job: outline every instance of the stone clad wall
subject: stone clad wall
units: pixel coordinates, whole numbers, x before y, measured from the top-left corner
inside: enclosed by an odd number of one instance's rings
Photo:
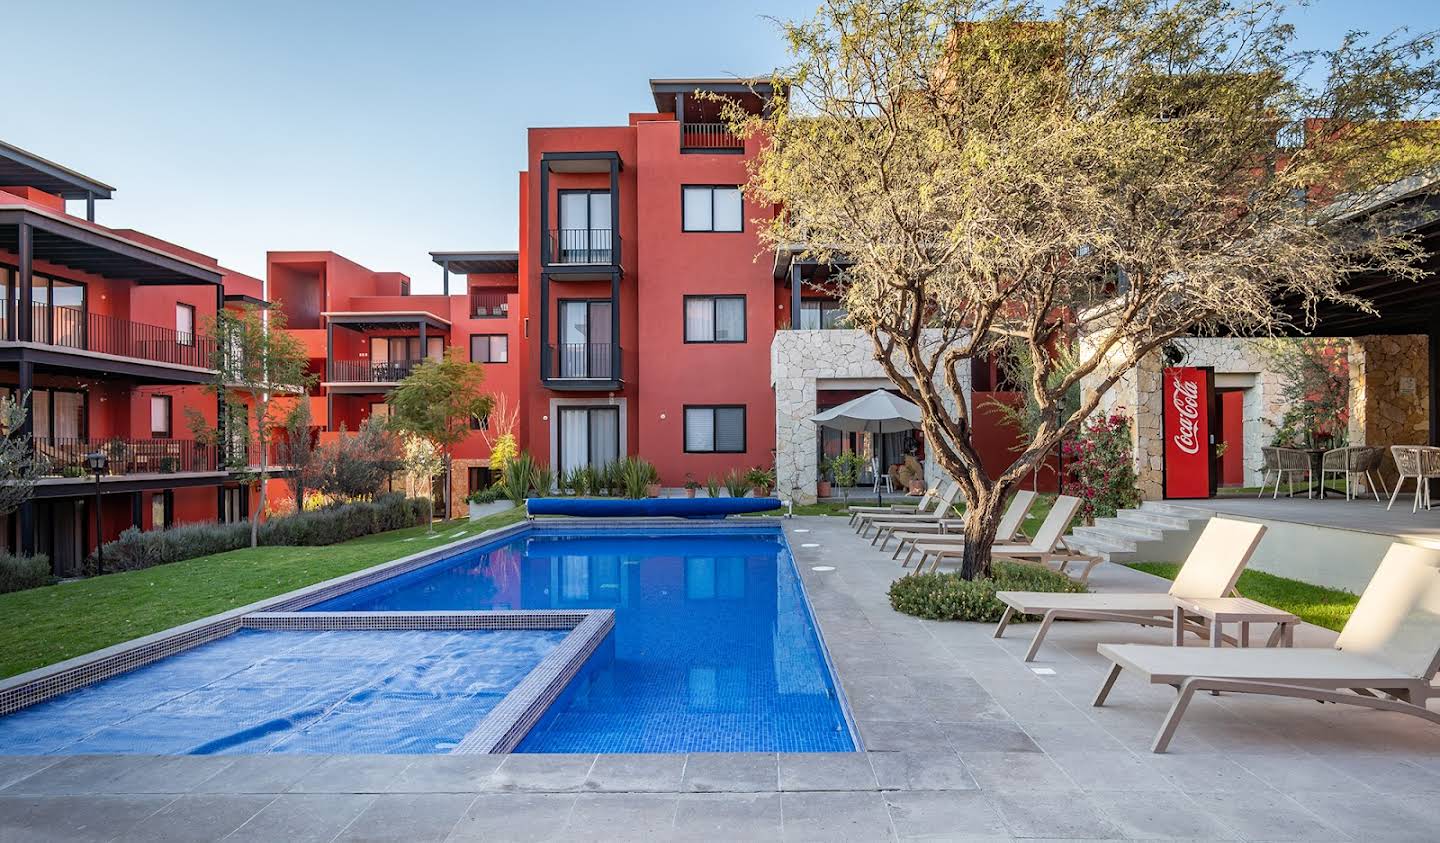
[[[771,349],[771,380],[776,400],[776,494],[785,499],[793,497],[796,503],[815,502],[818,471],[816,426],[808,418],[816,413],[817,391],[827,388],[844,389],[883,388],[891,384],[884,369],[874,358],[873,345],[867,336],[860,330],[785,330],[776,332]],[[939,477],[939,470],[928,450],[924,469],[928,483]],[[961,373],[965,402],[969,403],[970,371],[966,366]]]
[[[1383,470],[1386,484],[1392,485],[1397,475],[1387,447],[1398,444],[1427,444],[1429,435],[1428,397],[1430,388],[1428,370],[1428,341],[1424,335],[1359,337],[1352,339],[1349,351],[1350,377],[1350,413],[1348,437],[1351,445],[1363,444],[1387,448]]]

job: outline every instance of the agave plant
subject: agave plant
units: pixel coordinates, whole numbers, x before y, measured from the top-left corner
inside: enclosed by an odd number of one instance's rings
[[[611,496],[619,496],[624,493],[625,488],[623,474],[624,460],[617,460],[606,465],[603,471],[604,479],[604,491]]]
[[[555,473],[547,466],[536,462],[531,470],[530,485],[536,496],[543,497],[550,496],[555,485]]]
[[[708,475],[705,481],[705,486],[707,493],[710,498],[716,498],[720,497],[721,482],[713,475]]]
[[[744,497],[750,486],[746,471],[735,467],[724,475],[723,484],[731,497]]]
[[[576,467],[571,474],[570,485],[573,494],[578,497],[585,497],[592,494],[594,473],[593,469],[588,465],[582,465]]]
[[[653,464],[639,457],[629,457],[622,461],[620,468],[625,496],[632,499],[642,499],[648,497],[650,485],[658,481],[658,473]]]
[[[506,497],[517,506],[521,505],[529,494],[537,464],[530,454],[523,451],[506,464],[498,484]]]

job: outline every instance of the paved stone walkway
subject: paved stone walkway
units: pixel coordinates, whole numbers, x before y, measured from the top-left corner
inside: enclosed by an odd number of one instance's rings
[[[866,753],[786,754],[420,756],[0,757],[0,840],[57,840],[717,840],[1058,839],[1435,840],[1440,819],[1440,729],[1409,717],[1305,702],[1224,696],[1197,698],[1168,755],[1154,756],[1147,749],[1174,692],[1122,678],[1105,709],[1088,706],[1103,669],[1094,648],[1101,641],[1166,642],[1169,631],[1098,623],[1059,624],[1035,664],[1020,661],[1034,627],[1021,625],[997,642],[988,626],[920,621],[891,611],[885,590],[902,568],[854,537],[840,517],[785,520],[811,600],[866,745]],[[1096,589],[1163,590],[1168,582],[1107,564],[1093,578]],[[1302,627],[1297,645],[1327,646],[1335,636],[1326,630]]]

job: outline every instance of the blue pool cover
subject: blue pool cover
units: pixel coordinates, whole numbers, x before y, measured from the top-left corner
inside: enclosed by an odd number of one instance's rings
[[[771,511],[781,507],[781,500],[774,498],[693,498],[597,499],[548,497],[527,499],[527,512],[531,515],[561,515],[591,517],[679,517],[695,519],[721,519],[728,515]]]
[[[792,559],[777,529],[758,528],[654,535],[621,530],[589,535],[533,535],[469,552],[315,606],[320,611],[402,611],[476,609],[614,609],[615,630],[520,745],[520,752],[847,751],[855,749]]]
[[[447,753],[568,633],[564,630],[424,631],[242,631],[117,677],[0,718],[0,755],[109,753],[152,754],[273,753]]]

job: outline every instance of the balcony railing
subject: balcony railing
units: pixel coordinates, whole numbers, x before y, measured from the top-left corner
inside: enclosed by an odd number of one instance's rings
[[[32,328],[32,342],[58,347],[76,349],[156,362],[206,368],[211,368],[216,344],[211,338],[194,333],[183,333],[170,328],[141,323],[102,314],[90,313],[81,308],[33,303],[29,305]],[[15,302],[0,309],[0,339],[15,340],[20,335]]]
[[[570,343],[551,346],[550,379],[618,380],[619,376],[618,366],[612,353],[617,347],[607,343]]]
[[[388,383],[402,381],[424,360],[403,360],[383,362],[374,362],[366,360],[336,360],[331,362],[331,367],[329,380],[335,382],[374,383]]]
[[[471,290],[470,295],[470,312],[472,318],[502,318],[508,316],[508,306],[507,295],[501,292]]]
[[[107,456],[107,476],[146,474],[169,474],[185,472],[213,472],[218,470],[217,448],[189,439],[133,439],[113,437],[105,439],[68,438],[36,439],[34,445],[47,476],[82,478],[92,476],[88,461],[88,454],[99,451]]]
[[[553,229],[548,232],[548,259],[551,264],[618,264],[620,242],[619,234],[608,228],[583,229]]]
[[[729,150],[744,151],[744,139],[734,134],[725,123],[683,123],[681,129],[681,151],[706,151]]]

